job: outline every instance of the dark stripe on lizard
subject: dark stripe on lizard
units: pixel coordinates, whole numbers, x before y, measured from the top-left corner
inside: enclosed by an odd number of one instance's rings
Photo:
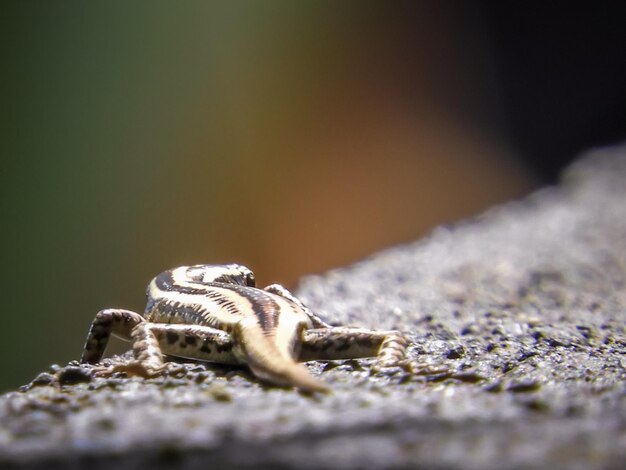
[[[158,289],[165,292],[171,292],[202,296],[206,297],[221,305],[234,315],[241,314],[240,308],[229,299],[223,296],[217,289],[223,289],[232,291],[249,301],[263,331],[267,333],[273,331],[277,325],[280,308],[278,304],[265,292],[259,289],[243,286],[237,284],[217,283],[211,283],[201,284],[197,282],[188,281],[192,286],[178,284],[174,278],[171,271],[165,271],[155,278],[155,283]],[[201,315],[201,311],[197,311],[193,315],[190,311],[189,316]],[[166,302],[159,302],[159,310],[162,310],[162,305]],[[198,324],[208,324],[205,320]],[[185,308],[189,311],[189,306]],[[149,304],[149,308],[153,307]]]

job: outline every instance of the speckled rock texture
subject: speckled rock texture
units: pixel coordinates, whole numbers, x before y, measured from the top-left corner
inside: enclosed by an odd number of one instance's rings
[[[53,367],[21,390],[0,396],[0,468],[188,468],[396,468],[400,467],[492,469],[509,468],[623,468],[626,457],[626,146],[593,152],[568,169],[559,187],[544,189],[522,201],[503,205],[453,227],[435,229],[426,239],[384,251],[357,264],[303,280],[299,292],[302,299],[331,322],[406,331],[414,342],[410,354],[432,368],[423,375],[371,375],[371,360],[310,363],[310,370],[332,386],[333,394],[309,396],[261,384],[245,371],[219,366],[188,363],[179,375],[150,379],[118,377],[93,378],[89,367],[72,364]]]

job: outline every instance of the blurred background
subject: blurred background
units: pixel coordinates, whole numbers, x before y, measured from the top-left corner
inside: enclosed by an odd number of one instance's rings
[[[161,270],[183,264],[238,262],[253,268],[261,285],[279,281],[295,288],[299,277],[351,263],[387,246],[417,239],[439,224],[451,223],[555,181],[560,168],[584,148],[619,142],[626,130],[625,16],[621,1],[573,5],[568,2],[498,2],[249,1],[51,2],[4,2],[1,8],[2,88],[1,174],[2,320],[0,328],[0,392],[24,384],[49,365],[79,358],[89,325],[97,311],[108,306],[143,310],[145,285]]]

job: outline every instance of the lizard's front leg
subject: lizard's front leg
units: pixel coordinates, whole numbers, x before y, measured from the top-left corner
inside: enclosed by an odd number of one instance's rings
[[[301,300],[299,299],[283,286],[279,284],[272,284],[264,288],[265,291],[278,295],[292,302],[302,309],[309,318],[314,328],[330,328],[331,326],[316,315],[313,311],[303,304]]]

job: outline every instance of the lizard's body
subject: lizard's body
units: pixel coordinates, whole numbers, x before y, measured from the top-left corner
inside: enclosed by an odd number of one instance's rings
[[[294,386],[305,391],[321,391],[327,389],[324,384],[311,376],[306,368],[296,362],[317,359],[345,359],[378,355],[378,366],[391,367],[404,364],[407,343],[404,337],[396,331],[379,332],[356,328],[334,327],[322,321],[281,285],[272,285],[262,289],[256,288],[252,271],[240,265],[198,265],[176,268],[162,273],[152,280],[147,289],[148,302],[143,316],[129,310],[115,309],[103,310],[97,314],[89,333],[81,361],[95,363],[101,359],[110,334],[132,340],[136,360],[126,369],[147,376],[159,374],[164,368],[163,354],[226,364],[246,364],[257,377],[278,385]]]

